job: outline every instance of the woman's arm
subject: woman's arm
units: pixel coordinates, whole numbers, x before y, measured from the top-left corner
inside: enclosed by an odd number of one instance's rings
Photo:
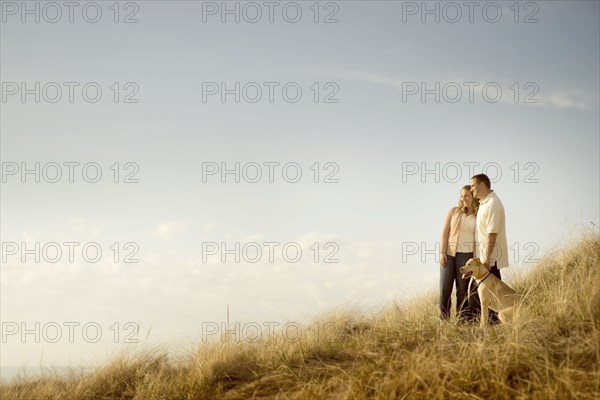
[[[447,214],[444,223],[441,236],[440,245],[440,266],[445,266],[446,262],[446,258],[448,247],[448,243],[450,231],[451,219],[454,212],[456,208],[452,208]]]

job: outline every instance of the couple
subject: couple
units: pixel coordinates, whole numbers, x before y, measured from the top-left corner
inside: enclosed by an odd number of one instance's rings
[[[440,252],[440,320],[446,320],[450,318],[452,288],[456,282],[457,321],[474,321],[480,316],[480,304],[475,283],[462,279],[459,269],[464,266],[470,258],[480,258],[483,265],[500,280],[500,268],[508,267],[508,249],[505,228],[505,217],[504,208],[496,193],[492,190],[489,178],[484,174],[472,176],[470,185],[464,186],[461,190],[458,206],[451,209],[446,216],[442,233]],[[497,314],[490,310],[490,322],[498,322]]]

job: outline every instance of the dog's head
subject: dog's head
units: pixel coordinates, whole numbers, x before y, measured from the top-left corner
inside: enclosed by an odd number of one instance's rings
[[[480,279],[484,277],[488,271],[485,267],[481,262],[479,258],[470,258],[464,266],[459,269],[462,275],[462,279],[468,279],[472,276],[477,279]]]

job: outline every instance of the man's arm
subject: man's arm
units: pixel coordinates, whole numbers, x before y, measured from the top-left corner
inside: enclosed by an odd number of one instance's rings
[[[493,251],[496,245],[497,235],[499,234],[495,233],[489,233],[488,236],[488,241],[486,250],[486,254],[484,264],[488,270],[491,268],[490,261]]]

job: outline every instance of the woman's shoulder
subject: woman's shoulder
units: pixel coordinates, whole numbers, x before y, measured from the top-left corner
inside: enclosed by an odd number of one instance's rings
[[[452,207],[449,212],[449,215],[455,215],[460,212],[459,207]]]

